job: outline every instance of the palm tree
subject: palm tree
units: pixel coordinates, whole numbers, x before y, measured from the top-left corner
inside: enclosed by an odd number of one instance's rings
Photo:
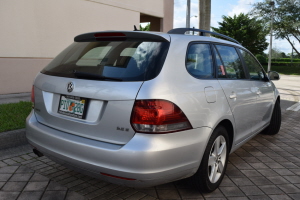
[[[211,0],[199,0],[199,29],[202,29],[210,31],[211,14]]]

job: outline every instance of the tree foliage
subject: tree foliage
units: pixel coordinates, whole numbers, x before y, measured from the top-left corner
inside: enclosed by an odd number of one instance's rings
[[[264,55],[258,54],[257,53],[256,57],[258,61],[262,64],[266,64],[267,63],[267,59]]]
[[[300,43],[300,0],[274,0],[275,4],[273,22],[273,32],[276,38],[286,39],[290,44],[294,50],[300,57],[300,52],[295,47],[293,43],[293,38]],[[253,6],[253,9],[250,14],[261,19],[266,22],[266,25],[269,26],[272,16],[272,7],[269,3],[271,1],[264,0],[264,2],[255,3]]]
[[[267,33],[261,21],[254,18],[250,18],[248,14],[244,14],[242,13],[237,16],[235,14],[233,17],[227,16],[222,16],[223,20],[223,22],[218,22],[219,24],[219,28],[213,27],[212,28],[213,31],[226,35],[235,39],[255,55],[258,54],[262,54],[264,50],[266,50],[268,46],[268,44],[266,41],[266,37]]]
[[[144,27],[143,28],[140,24],[140,31],[150,31],[150,23],[149,23]]]
[[[281,51],[277,48],[275,47],[276,48],[272,48],[272,52],[271,56],[272,54],[272,59],[286,58],[284,57],[286,57],[285,53]]]

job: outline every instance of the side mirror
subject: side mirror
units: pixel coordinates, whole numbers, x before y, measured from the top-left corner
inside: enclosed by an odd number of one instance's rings
[[[269,79],[272,80],[279,80],[280,78],[280,76],[278,72],[274,71],[269,71],[268,74]]]

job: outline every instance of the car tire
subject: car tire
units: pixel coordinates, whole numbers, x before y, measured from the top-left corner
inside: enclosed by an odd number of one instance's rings
[[[213,132],[209,140],[201,162],[200,166],[198,170],[191,178],[191,182],[195,188],[202,192],[207,192],[205,193],[211,192],[218,188],[224,176],[226,169],[228,161],[229,147],[230,147],[229,142],[227,130],[222,126],[218,126]]]
[[[270,123],[261,133],[267,135],[274,135],[278,133],[280,129],[281,125],[281,110],[280,103],[281,102],[277,101],[274,107]]]

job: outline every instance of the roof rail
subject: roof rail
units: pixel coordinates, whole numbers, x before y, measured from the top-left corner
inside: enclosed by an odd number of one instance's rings
[[[205,33],[208,33],[212,35],[216,35],[220,37],[224,38],[241,45],[238,41],[232,38],[222,34],[218,33],[205,30],[200,29],[188,28],[177,28],[173,29],[169,31],[168,30],[168,34],[185,34],[185,32],[190,31],[196,32],[200,32],[200,36],[205,36]]]

